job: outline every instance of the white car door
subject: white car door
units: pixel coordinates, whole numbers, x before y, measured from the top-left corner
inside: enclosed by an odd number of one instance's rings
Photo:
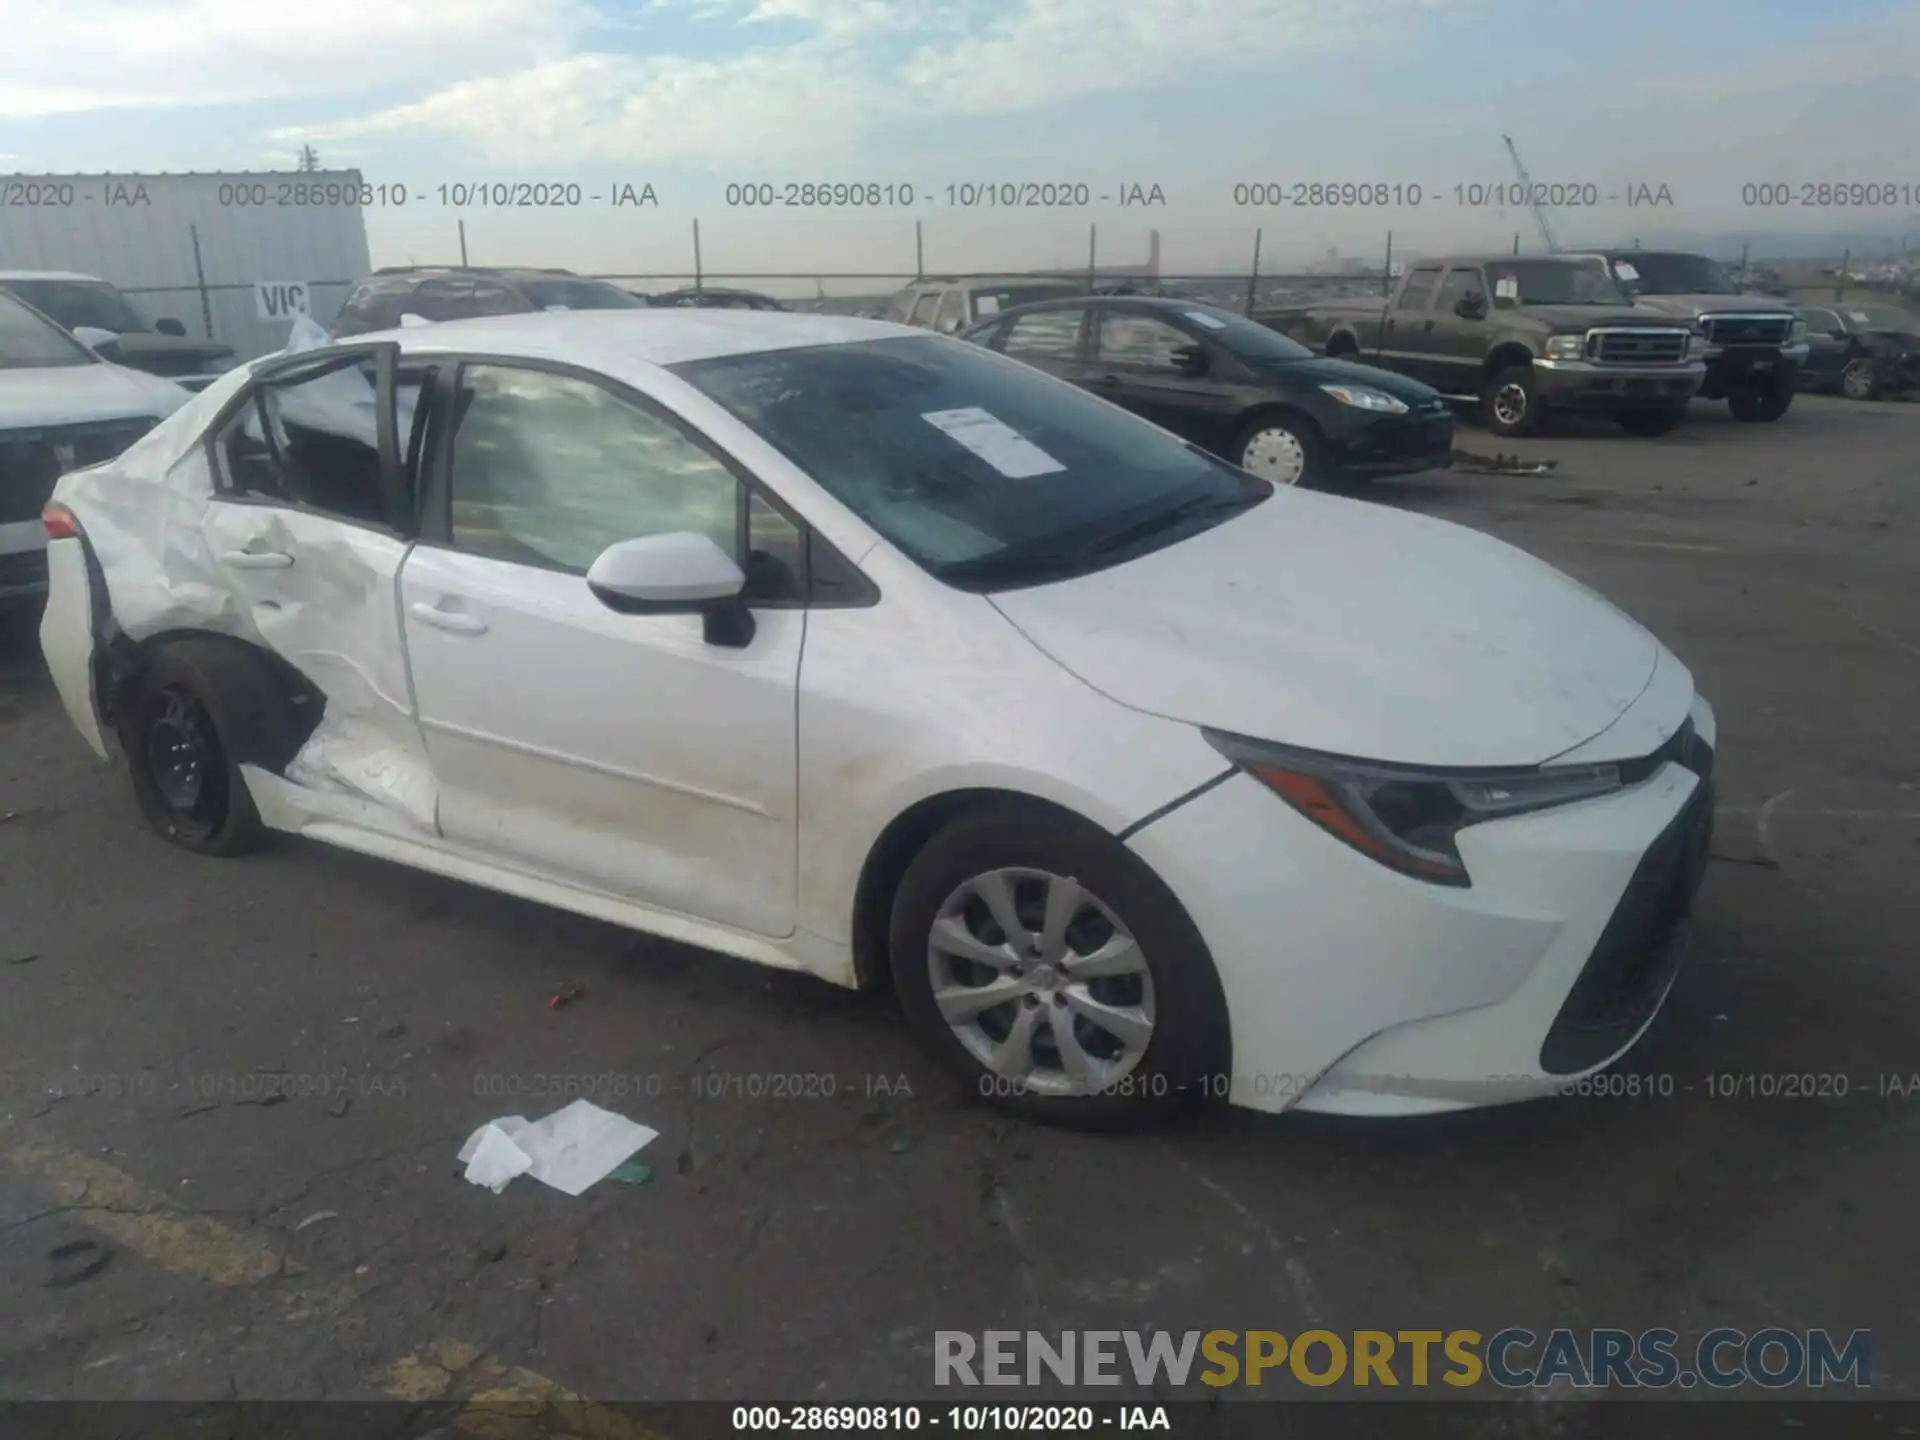
[[[210,444],[216,489],[202,528],[214,567],[262,641],[306,676],[325,695],[330,747],[314,778],[404,814],[416,828],[431,832],[434,823],[432,783],[415,723],[396,599],[397,579],[413,527],[413,504],[406,463],[421,376],[401,376],[397,346],[386,344],[331,349],[264,368],[220,424]]]
[[[440,827],[447,838],[551,878],[771,937],[792,933],[795,907],[797,756],[796,693],[805,617],[796,575],[799,528],[748,486],[743,474],[674,416],[632,393],[528,361],[472,363],[442,377],[445,412],[459,418],[435,465],[422,541],[401,572],[402,615],[423,733],[440,791]],[[621,615],[594,597],[583,577],[600,552],[620,541],[685,530],[707,534],[747,569],[755,623],[750,639],[710,635],[700,615]]]

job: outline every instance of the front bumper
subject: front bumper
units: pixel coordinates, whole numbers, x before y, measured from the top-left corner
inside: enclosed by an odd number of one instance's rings
[[[12,549],[0,543],[0,603],[37,598],[46,593],[48,586],[48,563],[42,530],[38,543],[24,548]],[[7,538],[0,534],[1,543]],[[34,529],[40,529],[36,521]]]
[[[1338,424],[1323,423],[1329,467],[1341,474],[1354,477],[1396,475],[1451,467],[1455,436],[1455,419],[1443,403],[1439,411],[1395,416],[1369,414],[1344,407]]]
[[[1720,398],[1733,390],[1793,387],[1810,352],[1806,344],[1787,346],[1738,346],[1707,347],[1706,353],[1706,379],[1702,388],[1707,398]]]
[[[1231,1102],[1256,1109],[1407,1116],[1546,1096],[1615,1060],[1639,1038],[1665,998],[1684,947],[1686,916],[1703,872],[1713,808],[1711,765],[1664,757],[1646,778],[1611,796],[1469,828],[1458,839],[1474,883],[1468,888],[1439,887],[1401,876],[1331,839],[1252,778],[1239,774],[1135,835],[1129,843],[1172,884],[1210,946],[1227,1000],[1234,1060],[1224,1090]],[[1696,699],[1692,721],[1710,754],[1713,713]]]
[[[1700,391],[1707,378],[1708,366],[1700,360],[1683,364],[1651,365],[1598,364],[1587,360],[1553,360],[1537,357],[1533,362],[1536,390],[1547,403],[1556,408],[1609,410],[1644,407],[1669,408],[1683,405]]]

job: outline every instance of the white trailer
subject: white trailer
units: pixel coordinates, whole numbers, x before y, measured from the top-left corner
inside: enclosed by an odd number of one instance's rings
[[[82,272],[112,282],[155,319],[178,318],[190,333],[230,345],[244,359],[278,350],[287,340],[293,311],[302,309],[329,325],[352,286],[371,270],[363,211],[369,197],[359,170],[154,173],[150,174],[0,174],[0,269]]]

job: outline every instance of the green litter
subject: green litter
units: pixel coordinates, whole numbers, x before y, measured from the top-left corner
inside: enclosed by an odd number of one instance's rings
[[[619,1182],[631,1185],[640,1185],[648,1183],[654,1174],[649,1166],[640,1162],[630,1161],[621,1165],[612,1171],[609,1178]]]

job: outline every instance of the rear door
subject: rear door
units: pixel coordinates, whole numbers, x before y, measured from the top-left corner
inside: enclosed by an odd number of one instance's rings
[[[229,407],[207,441],[216,490],[202,527],[213,567],[264,643],[304,674],[325,695],[328,732],[338,739],[324,781],[401,812],[422,830],[434,827],[432,788],[417,730],[395,599],[398,576],[414,530],[414,494],[408,470],[425,421],[426,370],[403,368],[398,346],[390,342],[309,353],[264,369]]]
[[[1191,374],[1185,358],[1209,350],[1198,338],[1156,314],[1110,306],[1093,307],[1087,387],[1094,392],[1219,455],[1229,450],[1243,401],[1232,384],[1214,373]]]
[[[1802,368],[1807,380],[1830,384],[1837,380],[1856,350],[1856,341],[1851,337],[1843,320],[1834,310],[1822,308],[1805,308],[1799,312],[1807,327],[1808,357]]]

